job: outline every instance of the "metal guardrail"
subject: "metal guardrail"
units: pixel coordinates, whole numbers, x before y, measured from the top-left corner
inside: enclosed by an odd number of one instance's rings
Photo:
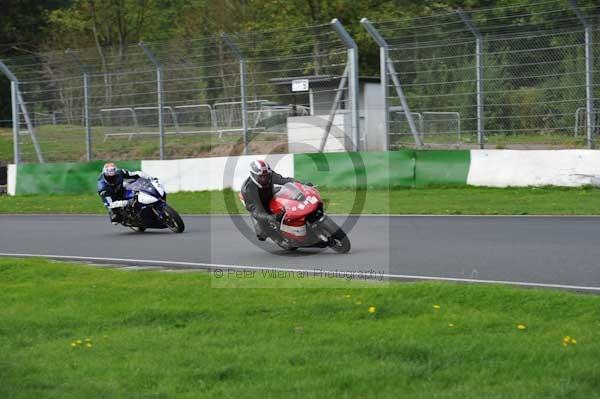
[[[422,112],[410,112],[411,116],[417,120],[419,136],[423,139],[426,134],[451,134],[451,132],[437,132],[427,129],[427,122],[436,122],[436,120],[428,120],[426,116],[435,115],[442,115],[453,116],[456,118],[437,120],[437,122],[452,121],[456,121],[456,132],[458,140],[461,141],[461,118],[459,112],[449,112],[427,111]],[[404,110],[401,106],[389,107],[389,111],[397,114],[403,116],[406,114]]]
[[[208,134],[218,134],[221,138],[223,133],[243,131],[243,127],[237,123],[241,114],[241,102],[228,102],[216,103],[212,106],[208,104],[197,104],[174,106],[165,105],[162,107],[170,113],[175,131],[165,131],[165,135]],[[144,124],[140,120],[139,111],[150,110],[157,110],[158,106],[145,106],[143,107],[129,107],[107,108],[100,109],[101,113],[106,114],[127,112],[130,116],[134,126],[134,131],[117,133],[109,132],[104,133],[104,141],[111,137],[126,137],[130,140],[136,136],[158,135],[159,131],[142,131]],[[253,104],[255,108],[247,111],[252,126],[248,131],[265,131],[264,127],[259,126],[266,113],[279,112],[289,114],[294,108],[290,105],[266,105],[268,100],[254,100],[246,102],[250,108]],[[210,129],[199,129],[183,130],[180,125],[180,116],[189,113],[185,111],[194,109],[201,110],[205,108],[210,116]],[[307,107],[298,107],[302,112],[307,113]],[[103,123],[107,129],[106,117],[102,117]]]

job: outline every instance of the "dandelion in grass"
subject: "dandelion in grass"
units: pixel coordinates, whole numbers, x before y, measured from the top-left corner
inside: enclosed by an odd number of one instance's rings
[[[368,312],[372,314],[376,313],[376,307],[372,306],[368,308]]]
[[[86,342],[90,342],[93,341],[89,338],[86,338],[85,341]]]
[[[84,342],[80,339],[79,339],[75,342],[79,345],[80,345]]]
[[[577,343],[576,339],[575,339],[570,336],[565,336],[562,341],[562,345],[566,347],[566,346],[571,345],[576,345]]]
[[[521,330],[525,330],[527,328],[526,325],[522,324],[518,324],[517,327],[517,329]]]
[[[437,310],[441,309],[441,306],[437,304],[435,304],[434,303],[433,308]]]
[[[71,342],[70,345],[72,347],[76,347],[77,346],[76,342]]]
[[[91,348],[92,348],[93,345],[91,343],[87,343],[86,346],[86,347]]]
[[[448,327],[453,328],[454,326],[454,324],[453,323],[449,323],[448,326]]]

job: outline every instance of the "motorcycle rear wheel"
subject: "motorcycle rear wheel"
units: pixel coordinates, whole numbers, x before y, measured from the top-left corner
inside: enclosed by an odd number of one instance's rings
[[[182,233],[185,228],[185,224],[180,216],[177,211],[176,211],[168,205],[165,204],[164,208],[164,212],[166,216],[165,223],[170,230],[175,233]]]

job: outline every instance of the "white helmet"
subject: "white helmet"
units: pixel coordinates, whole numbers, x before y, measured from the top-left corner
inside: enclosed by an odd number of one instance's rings
[[[272,169],[266,161],[262,160],[256,160],[251,163],[250,168],[250,178],[258,187],[262,188],[269,185],[271,183],[272,173]]]
[[[117,172],[119,172],[119,168],[113,163],[107,163],[103,166],[103,170],[102,172],[104,179],[107,183],[111,185],[115,185],[120,183],[120,178],[119,180],[120,174]]]

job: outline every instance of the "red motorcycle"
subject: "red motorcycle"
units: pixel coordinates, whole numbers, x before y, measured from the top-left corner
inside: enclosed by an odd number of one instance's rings
[[[350,240],[342,229],[324,213],[323,204],[318,190],[314,187],[304,185],[300,183],[288,183],[274,189],[274,195],[269,205],[271,213],[278,216],[281,221],[278,231],[272,239],[277,245],[287,250],[295,250],[301,247],[315,247],[324,248],[329,247],[339,253],[348,253],[351,248]],[[240,199],[244,202],[243,198],[240,192]]]

